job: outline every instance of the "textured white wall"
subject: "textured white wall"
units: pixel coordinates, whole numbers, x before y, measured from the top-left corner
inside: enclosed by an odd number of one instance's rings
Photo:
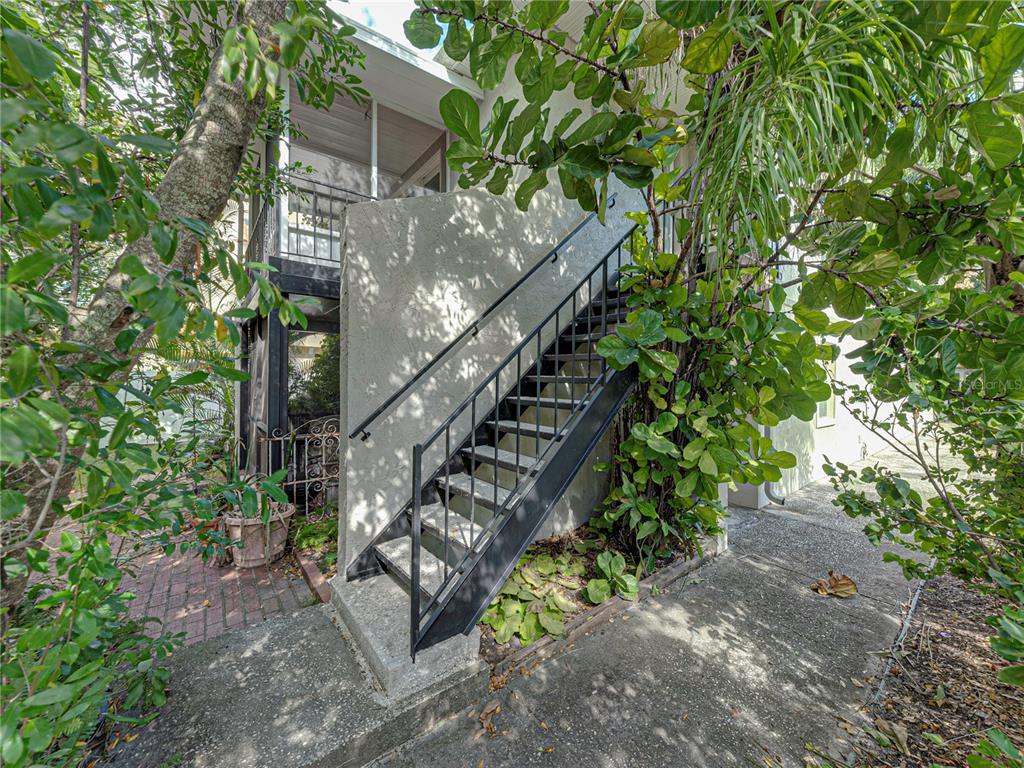
[[[554,183],[536,196],[527,214],[518,211],[509,197],[496,198],[482,188],[427,197],[351,205],[347,211],[343,268],[342,421],[350,430],[437,353],[584,217],[575,201],[564,200]],[[397,409],[374,424],[369,441],[349,440],[344,469],[342,550],[346,564],[411,497],[411,446],[426,437],[587,272],[630,227],[621,214],[641,201],[634,191],[623,190],[605,225],[591,221],[554,264],[544,267],[481,328],[479,335],[449,357]],[[606,480],[584,469],[567,497],[589,502],[604,495],[593,488]],[[441,463],[435,452],[424,460],[425,475]],[[465,419],[451,435],[454,446],[467,432]],[[514,384],[502,380],[502,391]],[[533,360],[524,354],[524,368]]]

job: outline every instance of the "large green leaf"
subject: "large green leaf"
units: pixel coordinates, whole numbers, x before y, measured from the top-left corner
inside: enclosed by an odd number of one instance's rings
[[[572,176],[580,178],[602,178],[608,175],[608,162],[601,158],[599,151],[596,146],[588,144],[581,144],[571,149],[564,157],[561,162],[561,166]]]
[[[833,307],[839,316],[849,319],[857,319],[862,316],[866,307],[866,294],[862,289],[853,283],[844,281],[838,287],[833,303]]]
[[[733,46],[738,39],[730,24],[728,13],[722,12],[705,31],[687,46],[682,63],[683,68],[696,74],[712,74],[724,68]]]
[[[720,2],[716,0],[656,0],[655,7],[656,13],[663,19],[677,29],[686,29],[705,24],[712,20],[720,7]]]
[[[898,254],[892,250],[882,250],[870,255],[853,265],[848,271],[851,279],[869,286],[880,286],[888,284],[898,275],[900,262]]]
[[[452,89],[440,99],[439,108],[442,119],[445,125],[450,131],[474,146],[482,146],[479,106],[471,95],[460,89]]]
[[[461,19],[453,19],[449,24],[447,32],[444,39],[444,47],[445,53],[455,61],[460,62],[469,54],[472,44],[472,38]]]
[[[512,33],[503,33],[478,46],[472,47],[470,55],[470,69],[473,77],[482,89],[490,90],[499,86],[504,79],[508,64],[512,56],[518,49],[520,41],[518,37]]]
[[[618,117],[612,112],[601,112],[592,116],[581,124],[564,140],[566,145],[570,147],[588,141],[613,129],[618,124]]]
[[[662,315],[653,309],[644,309],[639,314],[635,322],[616,325],[616,333],[622,338],[639,346],[649,346],[662,342],[666,337]]]
[[[964,116],[971,142],[992,169],[1001,169],[1018,159],[1022,149],[1022,139],[1019,124],[1014,120],[995,113],[992,106],[987,103],[977,103],[969,107]]]
[[[546,30],[553,26],[569,9],[569,0],[531,0],[526,10],[527,27],[531,29]]]
[[[983,97],[998,96],[1006,89],[1009,79],[1024,61],[1024,24],[1010,24],[999,29],[990,43],[981,49],[981,66],[983,74]]]
[[[404,21],[403,28],[407,38],[414,47],[422,49],[432,49],[441,41],[442,29],[435,19],[433,14],[416,9],[408,20]]]
[[[679,32],[663,19],[647,21],[636,40],[636,44],[639,49],[639,54],[625,64],[628,68],[633,68],[655,66],[668,60],[679,46]]]
[[[528,210],[530,201],[536,192],[546,187],[548,182],[546,170],[542,170],[533,173],[525,180],[520,184],[515,193],[515,202],[518,208],[524,212]]]
[[[34,38],[21,32],[11,29],[3,29],[3,42],[15,62],[35,80],[40,81],[46,80],[55,72],[56,66],[54,57],[44,45]]]

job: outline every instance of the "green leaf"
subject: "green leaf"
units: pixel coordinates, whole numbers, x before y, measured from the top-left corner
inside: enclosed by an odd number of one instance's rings
[[[764,460],[782,469],[790,469],[797,467],[797,460],[795,455],[786,451],[774,451],[762,456]]]
[[[24,329],[27,324],[24,304],[14,289],[7,285],[0,285],[0,335],[6,335]]]
[[[1000,95],[1006,88],[1011,77],[1024,61],[1024,25],[1015,23],[999,28],[990,43],[981,49],[981,67],[983,74],[983,97],[992,97]]]
[[[998,679],[1006,684],[1018,686],[1024,686],[1024,665],[1017,665],[1003,668],[998,672]]]
[[[876,316],[862,319],[848,328],[847,333],[854,339],[861,341],[871,341],[877,337],[881,326],[882,321],[881,317]]]
[[[804,304],[797,304],[793,309],[793,313],[794,317],[804,328],[813,333],[822,333],[829,327],[829,317],[824,311],[807,308]]]
[[[444,49],[447,55],[457,62],[461,62],[469,54],[472,44],[472,37],[461,19],[453,19],[449,24],[447,32],[444,41]]]
[[[557,638],[565,637],[566,632],[565,625],[560,615],[549,609],[546,609],[538,615],[538,619],[541,626],[547,633]]]
[[[134,414],[129,410],[125,410],[119,417],[109,437],[108,448],[112,450],[117,448],[126,438],[130,429],[134,422]]]
[[[510,32],[500,34],[481,45],[473,47],[470,54],[470,64],[471,74],[481,88],[485,90],[491,90],[496,88],[503,82],[509,60],[518,49],[519,43],[518,35]]]
[[[862,289],[852,283],[843,281],[838,288],[833,303],[833,307],[839,316],[849,319],[859,319],[863,314],[866,307],[866,295]]]
[[[414,47],[422,49],[432,49],[441,41],[442,29],[435,19],[433,14],[416,9],[408,20],[404,21],[403,28],[407,38]]]
[[[571,175],[578,178],[602,178],[608,175],[608,163],[601,158],[598,148],[591,144],[581,144],[570,149],[562,159],[561,166]]]
[[[565,140],[565,144],[570,147],[593,139],[612,130],[618,124],[618,117],[612,112],[600,112],[590,117],[576,128]]]
[[[739,39],[731,27],[727,12],[722,12],[705,31],[687,46],[682,63],[684,69],[697,74],[713,74],[724,68],[733,46]]]
[[[460,172],[467,163],[475,163],[483,158],[483,150],[480,146],[475,146],[463,139],[453,141],[446,151],[446,159],[450,168]]]
[[[512,174],[512,166],[505,165],[496,168],[491,178],[486,184],[486,188],[491,194],[498,195],[504,194]]]
[[[636,40],[636,44],[640,51],[639,55],[625,63],[625,67],[632,68],[655,66],[667,61],[679,46],[679,32],[664,20],[659,18],[649,21],[645,24]]]
[[[25,699],[23,703],[25,707],[47,706],[69,700],[77,693],[77,686],[66,684],[51,687],[38,692]]]
[[[35,350],[27,345],[21,345],[7,358],[7,371],[8,381],[15,394],[20,394],[30,387],[35,381],[39,367],[38,356]]]
[[[994,170],[1002,168],[1018,159],[1022,149],[1022,140],[1020,128],[1016,121],[995,113],[991,104],[985,103],[975,103],[965,111],[964,120],[968,129],[968,136],[975,148],[984,158],[987,164]]]
[[[444,95],[440,100],[439,106],[441,117],[448,130],[477,147],[482,146],[479,106],[470,94],[460,89],[453,89]]]
[[[547,186],[548,182],[547,174],[546,170],[542,170],[533,173],[525,180],[520,184],[515,193],[515,202],[518,209],[524,212],[528,210],[530,201],[536,192]]]
[[[720,7],[718,0],[656,0],[655,11],[660,17],[677,29],[687,29],[705,24],[712,20]]]
[[[882,250],[874,253],[852,266],[847,272],[851,279],[869,286],[883,286],[893,281],[898,275],[900,262],[898,254],[892,250]]]
[[[584,597],[593,604],[600,604],[610,598],[611,594],[611,586],[608,580],[602,579],[590,579],[583,591]]]
[[[38,81],[45,81],[56,71],[56,61],[54,56],[41,42],[30,36],[12,29],[3,29],[3,42],[8,48],[10,54],[20,67],[34,79]]]
[[[698,467],[701,472],[706,475],[714,476],[718,476],[718,467],[713,457],[710,452],[704,451],[701,455],[698,461]]]
[[[644,309],[638,315],[635,321],[631,323],[623,323],[616,326],[616,333],[622,338],[639,346],[650,346],[661,342],[666,338],[662,315],[653,309]]]
[[[148,153],[157,154],[172,154],[175,149],[175,144],[163,138],[152,135],[135,135],[127,134],[121,136],[121,140],[137,147]]]
[[[526,9],[526,20],[527,28],[533,30],[546,30],[553,26],[569,9],[569,0],[531,0]]]

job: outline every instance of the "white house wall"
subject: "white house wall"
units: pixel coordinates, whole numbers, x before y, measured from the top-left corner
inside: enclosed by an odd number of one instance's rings
[[[426,197],[350,205],[347,212],[342,287],[342,421],[350,430],[453,339],[584,217],[576,202],[563,199],[556,182],[536,196],[527,214],[519,212],[509,196],[497,198],[481,188]],[[605,226],[593,220],[563,251],[556,263],[542,269],[481,328],[480,333],[433,371],[395,411],[372,425],[370,439],[349,441],[346,457],[342,542],[343,562],[348,562],[411,497],[411,446],[424,439],[605,254],[630,226],[622,217],[630,201],[641,203],[636,192],[623,191]],[[567,495],[574,510],[584,507],[590,512],[604,495],[605,478],[585,469]],[[468,417],[457,424],[451,437],[454,448],[468,432]],[[423,472],[432,472],[442,461],[437,451],[426,455]],[[502,394],[515,383],[502,381]],[[569,516],[564,499],[559,514]],[[524,370],[533,360],[523,355]]]

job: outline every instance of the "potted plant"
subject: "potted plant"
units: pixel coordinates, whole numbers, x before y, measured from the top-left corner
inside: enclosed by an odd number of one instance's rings
[[[284,555],[290,521],[295,512],[295,505],[288,502],[287,495],[276,485],[288,473],[285,468],[268,477],[244,476],[232,467],[229,471],[228,483],[222,491],[221,498],[228,503],[221,514],[225,532],[231,543],[231,557],[237,567],[248,568],[269,564]]]

